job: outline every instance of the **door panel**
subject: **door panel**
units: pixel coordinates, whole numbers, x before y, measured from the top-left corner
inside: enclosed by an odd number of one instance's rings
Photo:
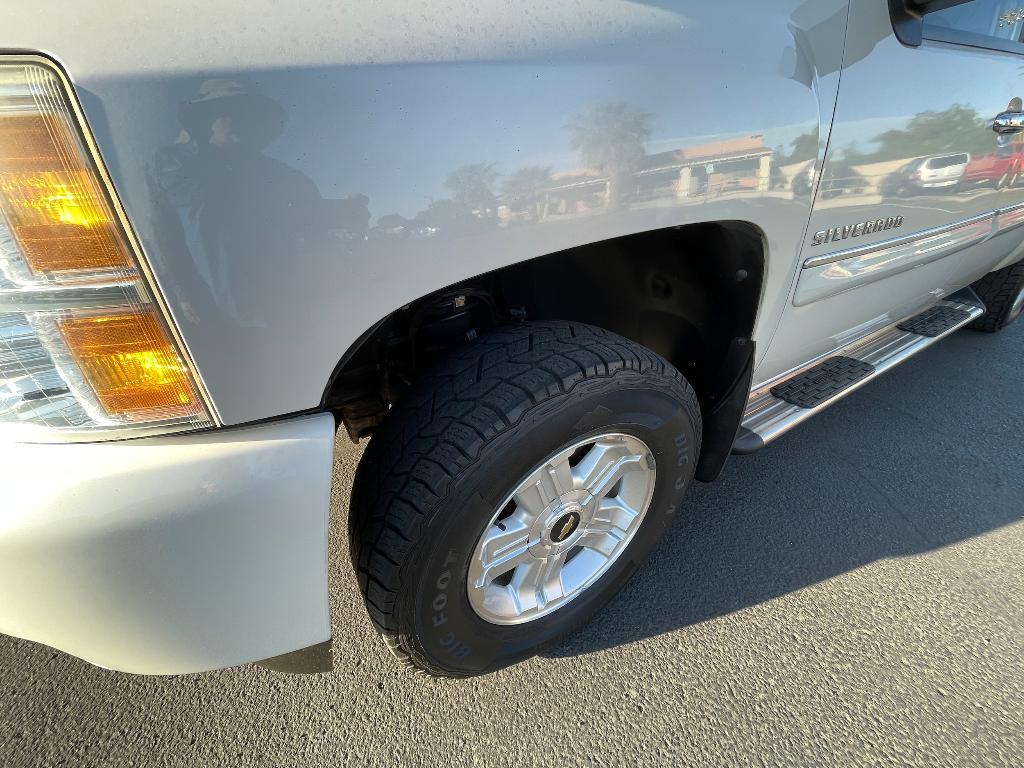
[[[887,0],[866,0],[851,5],[847,46],[836,112],[795,283],[792,306],[787,311],[756,378],[761,382],[839,346],[879,325],[896,320],[971,282],[1007,256],[1023,233],[993,236],[999,209],[1024,201],[1024,176],[1012,185],[1023,158],[1017,138],[997,135],[992,128],[993,118],[1014,106],[1013,97],[1024,94],[1021,70],[1024,61],[1017,53],[925,38],[920,46],[904,46],[893,33]],[[1000,2],[977,0],[967,5],[986,3],[994,14]],[[1002,217],[1003,223],[1024,221],[1024,214]]]
[[[1019,0],[975,0],[973,2],[951,8],[929,15],[930,34],[936,35],[943,26],[980,37],[972,42],[985,45],[1000,45],[1016,62],[1010,71],[1012,79],[1007,111],[1024,110],[1024,4]],[[1000,212],[996,221],[994,244],[998,243],[998,250],[1010,252],[996,266],[1000,267],[1018,260],[1023,256],[1021,243],[1024,238],[1024,162],[1024,132],[1001,136],[991,161],[999,165],[992,172],[1003,182],[1000,194]],[[975,279],[988,271],[990,265],[982,261],[973,265]]]

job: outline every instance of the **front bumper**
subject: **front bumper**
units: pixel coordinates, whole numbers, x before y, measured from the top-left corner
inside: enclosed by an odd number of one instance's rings
[[[196,672],[261,660],[326,641],[330,636],[327,588],[327,527],[334,431],[333,416],[320,414],[249,427],[198,434],[102,443],[49,445],[0,443],[0,632],[43,643],[105,667],[133,673],[164,674]]]

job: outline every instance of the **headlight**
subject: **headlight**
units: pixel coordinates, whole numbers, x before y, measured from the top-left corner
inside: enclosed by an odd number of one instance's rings
[[[80,113],[63,76],[47,61],[35,58],[0,59],[0,433],[31,440],[104,439],[212,426],[215,422],[203,390],[171,325],[167,322],[157,293],[89,138]]]

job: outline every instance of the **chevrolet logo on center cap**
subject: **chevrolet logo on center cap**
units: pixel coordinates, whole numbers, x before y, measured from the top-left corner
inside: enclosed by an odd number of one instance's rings
[[[578,512],[573,511],[567,513],[556,520],[551,530],[551,538],[553,542],[560,543],[566,540],[575,531],[579,524],[580,520],[580,516]]]

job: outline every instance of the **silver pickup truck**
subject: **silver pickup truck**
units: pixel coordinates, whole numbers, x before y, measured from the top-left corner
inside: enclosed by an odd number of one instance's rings
[[[0,48],[0,632],[44,643],[108,668],[143,674],[189,673],[254,662],[293,672],[327,668],[332,631],[328,603],[328,573],[328,513],[336,428],[355,441],[368,437],[349,501],[352,564],[374,627],[399,659],[430,674],[468,677],[525,659],[587,621],[639,566],[681,510],[691,480],[714,481],[731,453],[750,453],[960,327],[996,332],[1021,314],[1024,292],[1024,0],[578,0],[333,3],[225,2],[121,3],[72,0],[4,6]]]

